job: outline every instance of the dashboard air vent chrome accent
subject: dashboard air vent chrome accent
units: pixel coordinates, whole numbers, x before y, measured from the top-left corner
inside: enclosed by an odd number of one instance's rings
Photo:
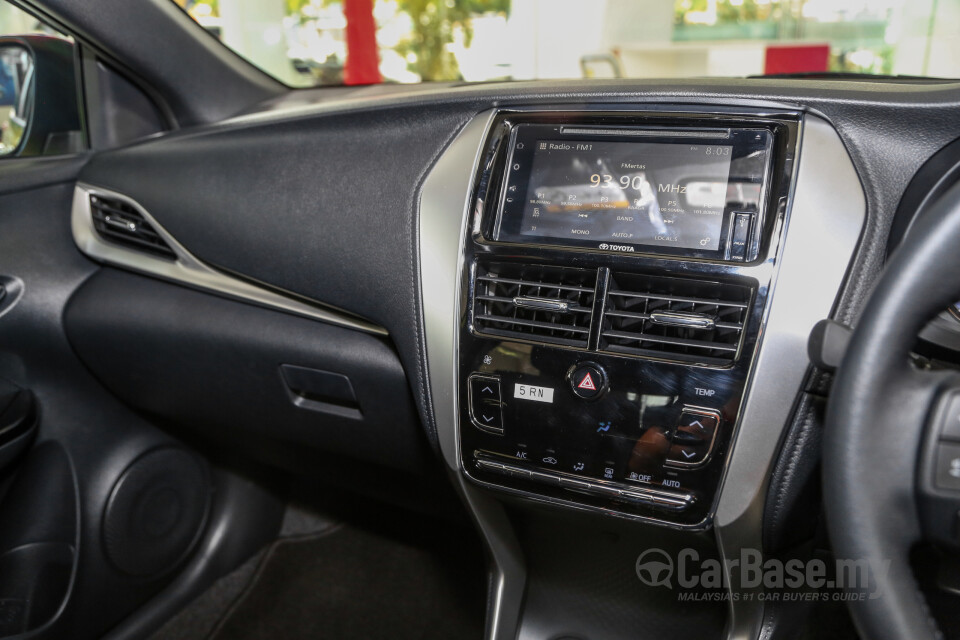
[[[120,199],[90,194],[90,209],[95,230],[104,239],[133,249],[142,251],[173,260],[178,256],[136,209]]]
[[[526,339],[539,342],[584,348],[588,347],[596,289],[597,271],[593,270],[530,264],[499,263],[495,264],[477,265],[474,290],[473,325],[476,332],[482,334]]]
[[[292,295],[241,279],[211,266],[196,257],[181,244],[143,207],[129,196],[79,182],[75,187],[71,215],[71,229],[75,243],[82,253],[97,261],[141,273],[226,297],[347,328],[377,335],[388,335],[387,329],[335,307]],[[147,235],[135,235],[145,229],[151,230],[160,242],[158,251],[148,251],[142,242],[150,243]],[[118,232],[121,239],[135,238],[144,242],[120,241],[100,230],[107,227]],[[112,216],[112,225],[104,218]],[[171,254],[163,252],[165,246]]]
[[[739,354],[753,292],[749,287],[724,283],[636,274],[612,273],[608,285],[600,334],[599,350],[603,351],[714,365],[725,365],[734,362]]]

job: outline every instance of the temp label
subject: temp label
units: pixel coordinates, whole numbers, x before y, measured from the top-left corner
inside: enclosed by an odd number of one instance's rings
[[[545,387],[534,386],[530,385],[516,384],[515,387],[514,397],[520,399],[549,403],[553,402],[554,389]]]

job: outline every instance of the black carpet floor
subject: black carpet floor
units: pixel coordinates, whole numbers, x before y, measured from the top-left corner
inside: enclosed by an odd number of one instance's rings
[[[401,541],[342,524],[330,532],[306,538],[281,540],[271,547],[253,582],[211,633],[212,640],[365,640],[423,640],[480,639],[483,635],[485,587],[474,554],[463,553],[442,537]]]

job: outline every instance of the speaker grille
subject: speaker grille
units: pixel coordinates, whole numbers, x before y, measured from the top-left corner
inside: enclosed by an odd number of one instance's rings
[[[103,546],[110,561],[122,572],[136,577],[156,577],[173,569],[185,559],[202,534],[210,504],[210,488],[206,466],[198,457],[183,449],[166,447],[148,452],[133,462],[121,475],[115,484],[104,513],[103,528]]]

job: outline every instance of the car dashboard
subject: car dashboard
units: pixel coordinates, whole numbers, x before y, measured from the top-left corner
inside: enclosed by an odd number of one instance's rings
[[[685,549],[730,568],[750,553],[785,554],[817,524],[810,510],[792,510],[816,470],[829,375],[811,363],[807,339],[820,320],[853,326],[896,238],[909,226],[897,205],[933,157],[960,137],[954,84],[768,78],[530,82],[292,91],[223,120],[159,134],[89,156],[48,210],[69,210],[69,228],[31,229],[38,253],[53,255],[67,245],[71,268],[41,278],[73,283],[56,308],[20,307],[49,320],[81,377],[116,402],[118,416],[134,415],[219,460],[238,458],[356,495],[405,505],[411,528],[424,512],[463,510],[487,552],[486,638],[508,638],[763,637],[784,620],[758,584],[743,585],[734,571],[694,590],[695,603],[638,580],[638,555],[655,548],[673,557]],[[125,421],[117,417],[102,445],[78,444],[81,474],[94,474],[112,446],[117,470],[173,437],[151,426],[141,446],[124,446]],[[945,311],[926,334],[942,362],[960,352],[960,323]],[[124,579],[80,572],[79,588],[124,590]],[[168,583],[143,578],[141,592],[128,591],[131,611]],[[28,273],[18,252],[7,251],[9,273]],[[100,539],[100,519],[82,520],[86,539]],[[21,333],[34,325],[0,307]],[[62,406],[47,415],[72,415]]]

